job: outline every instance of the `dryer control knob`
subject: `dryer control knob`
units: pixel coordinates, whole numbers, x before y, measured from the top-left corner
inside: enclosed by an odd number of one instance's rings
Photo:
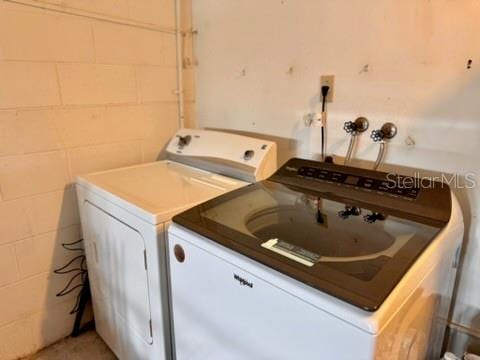
[[[178,142],[178,146],[182,148],[190,143],[191,139],[191,137],[190,135],[180,136],[182,135],[177,135],[178,139],[179,138]]]
[[[254,154],[255,154],[254,150],[246,150],[244,153],[243,158],[246,162],[247,161],[253,158]]]

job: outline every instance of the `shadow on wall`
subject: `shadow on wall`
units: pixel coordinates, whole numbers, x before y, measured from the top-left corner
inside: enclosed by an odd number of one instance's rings
[[[39,345],[43,348],[70,335],[72,331],[76,315],[75,311],[78,307],[78,300],[86,274],[86,262],[84,264],[82,236],[78,213],[75,189],[75,185],[68,185],[64,190],[54,243],[52,260],[48,270],[49,271],[46,302],[45,307],[46,311],[42,320],[41,332],[38,336]],[[90,303],[85,310],[82,325],[93,319],[93,314]],[[75,225],[65,225],[75,221]],[[72,213],[76,220],[72,221]],[[59,269],[60,274],[54,272]]]
[[[444,144],[447,151],[460,153],[458,168],[465,174],[470,173],[475,175],[475,186],[471,189],[453,189],[458,199],[464,216],[465,228],[465,234],[454,293],[454,307],[452,307],[451,318],[454,322],[449,341],[449,348],[458,355],[462,355],[464,351],[480,354],[480,305],[472,306],[480,295],[480,288],[477,277],[471,274],[477,274],[480,269],[478,259],[478,236],[480,229],[477,213],[480,206],[480,189],[478,189],[480,176],[480,164],[477,157],[478,147],[480,143],[480,108],[478,104],[478,94],[480,94],[480,72],[477,65],[477,72],[474,66],[466,70],[470,76],[463,78],[457,87],[453,86],[442,91],[442,97],[427,105],[420,113],[421,117],[430,121],[415,123],[411,131],[417,134],[422,138],[434,137],[440,145]],[[461,185],[465,185],[465,178],[462,178]]]

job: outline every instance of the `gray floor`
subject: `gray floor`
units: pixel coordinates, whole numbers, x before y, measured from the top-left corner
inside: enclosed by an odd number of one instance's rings
[[[95,331],[89,331],[76,338],[68,338],[57,343],[31,356],[24,358],[24,360],[94,360],[115,360],[116,358]]]

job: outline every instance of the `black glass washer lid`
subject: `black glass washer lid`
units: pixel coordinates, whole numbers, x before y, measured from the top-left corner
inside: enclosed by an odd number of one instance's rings
[[[361,214],[342,218],[338,213],[354,204],[333,199],[327,194],[306,192],[267,180],[228,193],[211,200],[174,217],[173,221],[226,247],[306,284],[367,311],[373,311],[377,309],[441,228],[384,213],[385,219],[371,223],[367,222],[362,215],[372,214],[372,209],[361,207]],[[272,250],[272,241],[280,245]]]

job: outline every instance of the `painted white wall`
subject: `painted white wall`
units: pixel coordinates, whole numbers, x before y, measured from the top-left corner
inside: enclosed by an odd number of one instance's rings
[[[330,153],[345,155],[348,139],[343,130],[343,122],[363,115],[370,119],[371,129],[380,128],[385,121],[392,121],[399,126],[399,134],[392,142],[386,158],[387,163],[464,175],[469,172],[479,175],[480,119],[480,2],[476,0],[352,0],[348,1],[328,0],[222,0],[204,0],[194,2],[193,21],[199,35],[195,38],[197,121],[199,126],[231,129],[275,135],[297,141],[297,155],[315,157],[320,151],[318,128],[306,128],[303,119],[305,114],[319,109],[319,78],[321,74],[336,74],[335,100],[329,107],[328,149]],[[478,222],[480,191],[478,187],[470,191],[458,190],[468,223],[468,243],[454,318],[455,322],[480,331],[480,285],[478,278],[480,267],[480,228]],[[365,134],[360,141],[356,157],[374,161],[378,150]],[[473,59],[472,69],[467,69],[467,59]],[[414,146],[406,143],[407,136],[414,140]]]

